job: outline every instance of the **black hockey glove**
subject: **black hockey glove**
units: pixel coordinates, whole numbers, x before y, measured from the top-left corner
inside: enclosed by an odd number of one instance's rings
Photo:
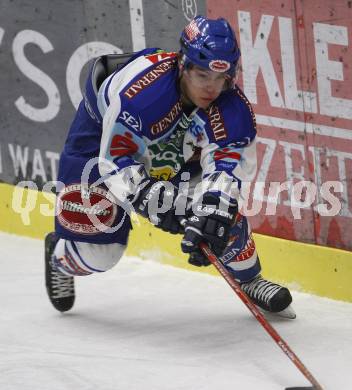
[[[148,218],[155,226],[167,232],[174,234],[182,233],[184,230],[175,214],[175,208],[174,204],[178,193],[176,187],[171,182],[165,181],[158,181],[157,179],[149,177],[141,183],[138,198],[132,202],[136,212],[144,217]]]
[[[204,256],[199,246],[202,241],[209,245],[216,255],[220,256],[228,243],[232,222],[237,214],[238,210],[237,204],[225,205],[224,200],[211,193],[206,193],[203,197],[203,203],[197,205],[195,211],[188,218],[185,224],[185,233],[181,243],[182,252],[190,253],[189,263],[196,266],[206,266],[210,264],[209,260]]]

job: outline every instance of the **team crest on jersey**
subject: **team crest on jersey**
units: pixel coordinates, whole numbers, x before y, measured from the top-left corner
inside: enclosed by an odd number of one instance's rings
[[[185,162],[183,152],[183,148],[184,130],[178,128],[165,142],[160,142],[150,145],[148,148],[152,158],[152,166],[150,171],[150,175],[161,180],[168,180],[175,176]]]
[[[89,190],[80,184],[72,184],[64,188],[59,194],[57,198],[58,222],[66,229],[74,233],[90,235],[98,234],[112,226],[117,216],[117,207],[111,194],[104,187],[89,187]]]
[[[152,157],[152,166],[150,171],[150,175],[161,180],[169,180],[177,174],[185,162],[184,150],[183,150],[185,134],[193,119],[193,116],[188,117],[183,113],[172,134],[167,140],[153,144],[148,147],[150,153]]]

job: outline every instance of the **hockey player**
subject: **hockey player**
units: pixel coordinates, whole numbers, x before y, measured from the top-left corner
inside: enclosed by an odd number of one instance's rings
[[[60,159],[58,179],[66,185],[57,196],[56,232],[48,234],[45,241],[46,286],[50,300],[56,309],[63,312],[72,308],[75,298],[74,277],[107,271],[119,261],[127,245],[130,228],[130,209],[149,219],[157,228],[173,234],[182,233],[181,251],[189,254],[189,262],[195,266],[206,266],[210,264],[198,247],[200,242],[206,241],[240,283],[242,288],[258,306],[270,312],[281,312],[289,306],[292,300],[288,289],[262,278],[260,263],[247,218],[239,213],[238,206],[239,192],[242,182],[252,180],[256,172],[256,132],[255,117],[250,104],[235,82],[240,52],[233,30],[225,19],[212,20],[198,15],[186,26],[181,35],[181,48],[179,53],[169,53],[156,49],[146,49],[125,58],[117,55],[102,56],[94,61],[86,86],[86,91],[72,124]]]

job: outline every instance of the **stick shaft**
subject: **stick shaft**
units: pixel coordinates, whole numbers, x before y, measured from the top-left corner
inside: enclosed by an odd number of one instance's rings
[[[289,346],[267,320],[262,313],[241,288],[240,285],[233,277],[220,260],[216,257],[205,243],[201,243],[200,247],[205,255],[224,278],[242,301],[252,313],[254,316],[276,343],[314,387],[317,390],[323,390],[323,388]]]

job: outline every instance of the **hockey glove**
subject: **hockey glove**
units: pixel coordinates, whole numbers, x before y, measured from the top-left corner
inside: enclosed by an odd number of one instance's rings
[[[212,249],[216,255],[220,256],[228,243],[232,222],[237,214],[238,210],[237,202],[230,204],[225,204],[224,200],[209,192],[203,196],[203,203],[196,206],[196,211],[189,216],[185,224],[185,233],[181,243],[182,252],[190,253],[189,263],[198,266],[208,266],[210,263],[203,254],[199,247],[200,242],[206,242]]]
[[[179,220],[175,215],[175,208],[174,204],[177,196],[177,189],[171,182],[165,181],[159,181],[154,178],[149,177],[141,183],[139,193],[137,199],[132,203],[137,213],[147,218],[157,227],[169,233],[176,234],[183,232],[183,228],[180,224]]]

